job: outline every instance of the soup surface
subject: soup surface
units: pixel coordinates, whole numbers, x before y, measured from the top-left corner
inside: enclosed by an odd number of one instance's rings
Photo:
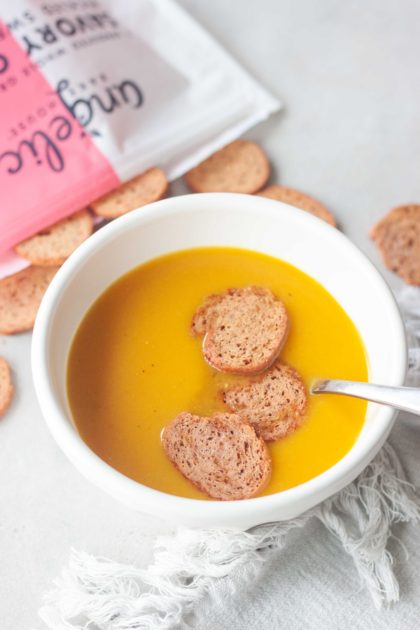
[[[68,361],[68,397],[74,421],[82,438],[101,458],[126,475],[152,488],[185,497],[206,499],[204,495],[180,474],[166,457],[159,438],[162,430],[181,410],[207,416],[224,408],[219,392],[222,387],[244,377],[218,373],[204,362],[201,347],[202,339],[190,337],[189,330],[192,315],[206,296],[226,289],[254,284],[268,287],[286,304],[290,320],[290,333],[280,358],[300,372],[308,388],[315,377],[329,377],[367,381],[367,364],[363,345],[355,326],[334,298],[317,282],[291,265],[266,255],[234,248],[197,248],[163,256],[136,268],[119,279],[102,294],[86,314],[74,338]],[[310,397],[307,415],[302,427],[290,436],[269,445],[273,463],[273,474],[264,494],[269,494],[293,487],[314,477],[329,468],[349,451],[362,427],[366,410],[366,402],[348,398],[328,395]]]

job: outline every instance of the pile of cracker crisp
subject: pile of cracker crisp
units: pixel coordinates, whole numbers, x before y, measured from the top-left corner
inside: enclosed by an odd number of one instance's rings
[[[192,336],[203,337],[202,348],[203,357],[208,364],[220,372],[235,374],[248,378],[234,385],[228,385],[219,391],[227,412],[218,412],[209,417],[182,412],[162,431],[162,445],[168,457],[181,474],[209,497],[221,500],[234,500],[251,498],[261,493],[270,481],[273,463],[265,442],[273,442],[293,433],[302,424],[307,406],[307,396],[305,386],[298,372],[281,361],[280,356],[288,336],[289,318],[285,305],[266,287],[254,286],[231,288],[221,293],[209,295],[194,313],[190,329]]]
[[[0,280],[0,334],[11,335],[32,329],[38,308],[47,287],[59,267],[82,242],[87,239],[97,226],[139,207],[163,198],[168,190],[168,183],[164,173],[158,168],[152,168],[122,185],[114,191],[92,203],[90,207],[82,210],[17,245],[14,251],[30,262],[30,266],[19,272]],[[265,152],[255,143],[244,140],[236,140],[211,156],[185,175],[185,182],[193,192],[234,192],[259,195],[287,203],[309,212],[336,227],[335,217],[323,204],[308,195],[293,189],[275,184],[264,188],[270,176],[270,164]],[[373,227],[370,235],[377,245],[387,267],[399,275],[409,284],[420,285],[420,205],[410,204],[393,209]],[[13,397],[13,388],[10,369],[5,359],[0,358],[0,415],[6,411]]]

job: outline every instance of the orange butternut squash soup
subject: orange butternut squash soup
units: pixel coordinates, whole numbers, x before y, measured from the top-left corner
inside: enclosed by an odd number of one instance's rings
[[[290,322],[290,331],[280,359],[297,369],[309,390],[312,380],[320,376],[367,381],[367,361],[362,341],[353,323],[338,303],[318,282],[291,265],[278,259],[251,251],[232,248],[212,247],[186,250],[166,255],[139,266],[116,281],[96,300],[81,322],[72,344],[68,361],[68,398],[75,425],[83,439],[94,452],[115,469],[151,488],[184,497],[206,499],[205,495],[181,475],[165,454],[161,442],[161,430],[182,411],[208,416],[218,411],[227,411],[219,391],[245,377],[216,371],[205,362],[202,351],[202,339],[190,335],[191,319],[196,309],[209,294],[222,292],[230,287],[257,285],[269,288],[286,306]],[[268,444],[273,466],[271,480],[262,494],[271,494],[296,486],[320,474],[338,461],[351,449],[364,423],[366,402],[338,396],[309,396],[309,402],[304,422],[292,435]]]

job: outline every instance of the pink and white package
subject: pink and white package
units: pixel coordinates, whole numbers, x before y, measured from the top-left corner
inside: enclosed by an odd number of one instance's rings
[[[152,165],[162,167],[169,179],[174,179],[278,108],[280,104],[238,65],[208,34],[171,0],[70,0],[62,1],[14,0],[1,5],[0,26],[0,260],[6,261],[0,271],[10,268],[10,248],[25,238],[81,208]]]

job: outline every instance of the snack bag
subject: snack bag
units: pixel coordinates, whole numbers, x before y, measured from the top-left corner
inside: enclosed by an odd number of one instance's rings
[[[87,205],[125,181],[153,166],[162,168],[169,179],[175,178],[278,108],[280,104],[250,77],[214,40],[171,0],[66,0],[55,2],[15,0],[1,6],[0,26],[0,258],[15,244]]]

